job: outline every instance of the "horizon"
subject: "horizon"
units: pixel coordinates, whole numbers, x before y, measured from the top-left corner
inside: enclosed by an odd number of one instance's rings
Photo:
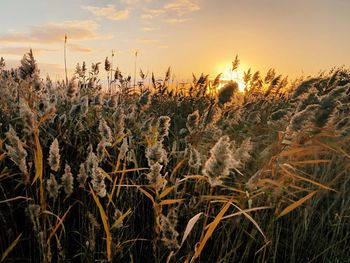
[[[192,74],[209,74],[213,77],[228,70],[237,53],[241,61],[240,70],[245,71],[249,69],[266,73],[269,68],[274,68],[278,74],[287,75],[292,78],[317,74],[322,71],[328,71],[334,67],[347,66],[350,59],[350,53],[346,51],[350,36],[345,33],[350,22],[347,12],[350,8],[350,2],[342,0],[294,1],[240,1],[223,0],[219,2],[205,0],[137,0],[99,1],[93,0],[68,2],[67,0],[46,2],[42,0],[36,0],[24,3],[17,0],[2,0],[4,22],[0,32],[0,57],[4,57],[7,67],[16,67],[25,53],[31,48],[38,63],[42,76],[48,74],[54,78],[64,78],[64,38],[67,34],[67,65],[71,77],[76,64],[85,61],[88,67],[93,63],[102,62],[101,70],[106,56],[111,60],[112,49],[115,55],[113,63],[126,75],[134,76],[134,52],[138,50],[137,63],[137,76],[140,69],[149,73],[153,72],[158,76],[163,76],[169,65],[172,70],[173,77],[179,81],[191,78]]]

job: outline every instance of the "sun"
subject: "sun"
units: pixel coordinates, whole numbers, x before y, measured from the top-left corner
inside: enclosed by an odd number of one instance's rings
[[[237,69],[233,71],[232,70],[231,68],[226,68],[223,72],[221,77],[220,79],[220,83],[218,87],[219,89],[224,86],[224,85],[230,81],[234,81],[238,83],[239,89],[240,92],[244,92],[245,86],[245,84],[243,80],[243,71],[239,69]]]

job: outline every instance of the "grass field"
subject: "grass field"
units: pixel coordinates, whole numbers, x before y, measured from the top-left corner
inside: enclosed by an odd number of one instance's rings
[[[140,82],[135,88],[130,77],[123,75],[106,61],[105,65],[77,66],[75,77],[68,81],[54,82],[49,79],[41,80],[32,52],[24,56],[18,69],[4,70],[5,60],[0,62],[0,262],[277,262],[350,262],[350,114],[350,70],[338,68],[322,75],[290,81],[271,69],[264,77],[258,72],[244,72],[245,90],[240,92],[237,82],[230,82],[219,88],[220,76],[210,81],[207,75],[195,77],[187,89],[170,87],[170,68],[161,81],[140,72]],[[103,90],[99,81],[99,73],[109,76],[107,88]],[[233,71],[239,66],[238,58],[233,64]]]

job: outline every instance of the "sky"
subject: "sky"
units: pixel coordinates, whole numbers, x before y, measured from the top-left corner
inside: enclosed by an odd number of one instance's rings
[[[111,61],[112,49],[114,52],[113,65],[119,67],[124,74],[134,75],[135,50],[139,51],[136,61],[137,72],[141,67],[144,72],[154,72],[160,78],[170,65],[173,76],[177,80],[190,78],[193,73],[197,75],[201,73],[209,74],[213,77],[228,69],[237,53],[241,61],[240,69],[265,72],[270,68],[275,68],[278,73],[293,77],[314,75],[321,71],[327,71],[336,66],[350,66],[350,0],[166,0],[19,0],[0,0],[1,13],[0,20],[0,57],[4,57],[8,67],[17,66],[24,53],[32,48],[42,75],[50,74],[54,78],[62,78],[64,74],[64,36],[67,35],[67,64],[71,74],[76,64],[84,61],[88,64],[104,61],[107,55]]]

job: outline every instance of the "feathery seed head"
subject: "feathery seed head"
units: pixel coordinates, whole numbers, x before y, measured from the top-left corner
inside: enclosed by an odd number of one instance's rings
[[[199,118],[200,118],[198,110],[195,111],[187,116],[187,119],[186,126],[189,132],[192,133],[198,128],[199,122]]]
[[[137,101],[137,105],[140,111],[146,111],[149,106],[151,102],[151,92],[148,90],[142,94],[139,98],[138,103]]]
[[[288,109],[280,109],[272,113],[269,117],[272,121],[278,121],[280,120],[287,115],[288,115]]]
[[[105,159],[106,155],[107,152],[106,147],[110,147],[111,145],[112,144],[107,142],[103,139],[101,139],[101,140],[97,146],[97,150],[96,151],[97,157],[99,161],[100,162],[101,162]]]
[[[161,142],[157,142],[157,143],[148,146],[146,152],[146,157],[148,161],[148,165],[151,166],[156,163],[158,162],[161,163],[165,163],[165,165],[168,161],[167,157],[167,153],[165,149],[164,150],[163,145]]]
[[[71,172],[71,167],[67,164],[65,164],[65,172],[61,179],[61,187],[63,187],[64,191],[67,196],[71,195],[73,192],[73,176]]]
[[[24,129],[27,134],[32,134],[36,122],[34,113],[32,111],[24,100],[20,100],[20,117],[22,118],[24,125]]]
[[[189,160],[188,162],[189,166],[195,169],[199,169],[199,168],[201,165],[201,155],[194,147],[190,146],[189,149]]]
[[[80,105],[81,110],[81,114],[84,116],[86,116],[87,112],[88,114],[89,104],[89,99],[87,95],[82,97],[81,97],[79,105]]]
[[[163,243],[168,249],[175,250],[179,248],[179,245],[177,239],[179,235],[175,228],[176,228],[176,224],[175,224],[170,220],[169,215],[167,216],[161,215],[160,221],[160,225],[162,237],[162,239],[161,239]]]
[[[222,106],[229,102],[230,102],[233,97],[234,93],[235,93],[239,90],[238,83],[231,81],[223,86],[219,91],[218,98],[218,102],[220,106]]]
[[[167,174],[167,172],[163,177],[161,174],[161,170],[163,166],[157,162],[150,166],[150,171],[147,175],[146,173],[146,177],[150,185],[157,191],[159,191],[166,185],[167,181],[165,178]]]
[[[94,190],[97,194],[99,196],[102,198],[105,197],[107,192],[106,193],[105,177],[98,167],[95,167],[93,171],[91,183]]]
[[[85,164],[86,163],[82,163],[81,165],[80,163],[79,175],[78,173],[77,179],[80,188],[84,188],[86,181],[88,177],[88,175],[86,171]]]
[[[124,136],[125,122],[125,115],[123,109],[120,107],[119,106],[113,114],[114,124],[114,129],[116,136],[117,139],[119,139],[123,137]]]
[[[233,158],[233,154],[230,149],[231,143],[230,145],[230,140],[228,136],[222,136],[210,151],[210,158],[206,162],[204,166],[203,173],[208,179],[211,186],[213,187],[222,184],[222,179],[228,175],[229,175],[230,169],[233,168],[233,164],[238,163]]]
[[[108,98],[107,105],[108,107],[113,108],[117,107],[118,103],[118,97],[117,95],[113,95],[109,100]]]
[[[99,129],[100,135],[106,142],[111,142],[113,140],[111,128],[108,125],[104,118],[101,118],[99,125]]]
[[[154,120],[154,118],[152,117],[143,122],[141,129],[142,134],[146,134],[146,135],[150,133],[151,133],[152,129],[152,124]]]
[[[70,81],[67,88],[67,96],[71,101],[74,100],[78,93],[78,90],[79,86],[78,88],[79,83],[77,78],[73,77]]]
[[[59,185],[56,180],[55,176],[52,174],[50,174],[50,178],[48,179],[47,180],[46,185],[46,189],[48,193],[50,198],[56,199],[58,197],[59,191],[60,186]]]
[[[5,133],[6,137],[10,144],[11,145],[6,145],[7,153],[7,154],[10,158],[18,167],[23,174],[24,182],[25,184],[30,182],[29,181],[29,175],[27,167],[26,156],[27,158],[27,152],[24,148],[24,142],[23,144],[10,124],[9,129],[9,131]]]
[[[171,121],[170,117],[166,116],[162,116],[160,117],[159,117],[157,122],[158,130],[158,139],[159,141],[163,141],[164,139],[165,136],[166,138],[169,134],[170,121]]]
[[[49,153],[49,157],[48,159],[49,165],[51,168],[51,170],[57,172],[60,166],[60,159],[59,146],[57,138],[52,142],[52,143],[50,147]]]
[[[129,150],[128,142],[128,138],[126,137],[122,139],[124,140],[123,141],[121,146],[120,147],[120,159],[123,160],[124,160]]]
[[[252,141],[251,143],[251,138],[246,138],[241,144],[239,148],[235,150],[234,155],[234,159],[232,159],[237,161],[238,162],[232,165],[235,167],[241,166],[240,167],[250,159],[251,157],[250,153],[252,152],[253,146]]]
[[[319,110],[320,108],[320,106],[319,105],[315,105],[311,104],[313,105],[308,105],[305,109],[301,111],[296,113],[291,119],[290,124],[288,127],[291,132],[297,132],[304,128],[306,128],[309,124],[310,126],[310,122],[313,122],[315,117],[315,111]]]
[[[104,64],[105,71],[110,71],[111,69],[111,63],[108,59],[108,57],[106,57],[105,62],[105,66]]]

